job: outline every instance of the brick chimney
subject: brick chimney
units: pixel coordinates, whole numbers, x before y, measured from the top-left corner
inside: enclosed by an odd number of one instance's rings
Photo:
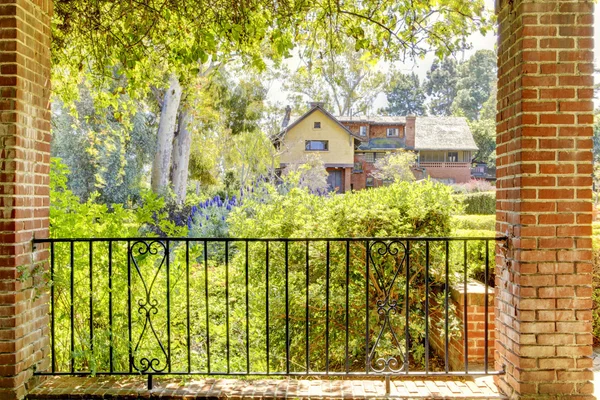
[[[406,116],[405,134],[406,146],[408,148],[414,148],[415,144],[415,126],[416,116],[412,115]]]
[[[288,104],[285,109],[285,113],[284,118],[281,125],[281,128],[284,129],[288,126],[290,119],[291,112],[291,108]]]

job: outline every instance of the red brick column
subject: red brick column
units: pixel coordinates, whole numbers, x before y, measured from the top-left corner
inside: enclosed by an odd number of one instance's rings
[[[584,1],[497,0],[497,10],[499,25],[498,72],[497,177],[497,233],[509,236],[508,246],[497,252],[496,301],[496,368],[506,367],[506,375],[497,379],[500,389],[515,398],[553,398],[557,395],[567,398],[592,398],[591,326],[591,229],[592,117],[593,3]]]
[[[48,346],[48,297],[45,293],[42,274],[48,250],[32,250],[32,237],[48,237],[49,191],[49,159],[50,125],[49,97],[50,91],[50,15],[52,7],[52,0],[4,0],[0,6],[0,164],[0,316],[0,399],[23,398],[32,382],[33,368],[46,368],[45,360]]]

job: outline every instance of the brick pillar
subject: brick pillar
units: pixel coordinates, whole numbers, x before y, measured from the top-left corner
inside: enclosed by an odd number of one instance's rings
[[[497,0],[497,13],[499,21],[497,147],[497,233],[509,236],[508,246],[498,249],[496,275],[496,368],[506,367],[506,375],[497,379],[500,389],[514,398],[575,398],[593,398],[592,376],[591,293],[591,230],[592,116],[593,4],[587,1],[527,0]]]
[[[48,300],[43,283],[43,268],[46,268],[47,250],[32,250],[32,237],[43,238],[48,236],[50,114],[49,105],[50,83],[50,26],[51,0],[4,0],[0,6],[0,258],[0,399],[19,399],[25,396],[27,388],[33,384],[32,375],[35,368],[42,369],[47,367],[46,357],[48,346]]]
[[[346,168],[343,168],[344,177],[343,178],[344,188],[343,192],[350,192],[351,190],[352,176],[352,172],[353,168],[349,167],[344,167]]]

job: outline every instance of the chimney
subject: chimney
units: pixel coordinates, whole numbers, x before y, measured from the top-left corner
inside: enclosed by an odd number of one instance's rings
[[[410,116],[406,116],[405,134],[406,142],[406,147],[412,149],[414,149],[415,143],[415,126],[416,116],[412,115],[408,115]]]
[[[288,126],[290,119],[291,112],[291,108],[288,104],[285,109],[285,113],[284,118],[281,125],[282,129],[284,129]]]
[[[308,103],[311,110],[312,109],[318,107],[322,109],[324,109],[325,106],[325,102],[321,102],[313,101]]]

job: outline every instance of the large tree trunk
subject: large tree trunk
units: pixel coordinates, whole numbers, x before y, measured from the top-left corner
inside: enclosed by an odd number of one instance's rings
[[[169,87],[164,96],[161,112],[157,138],[157,147],[153,163],[151,184],[153,192],[158,193],[162,193],[168,188],[173,141],[177,117],[177,112],[180,104],[182,89],[176,75],[171,74],[169,78]]]
[[[178,133],[175,137],[172,156],[172,173],[171,177],[174,192],[176,197],[176,201],[181,204],[185,202],[188,179],[188,173],[191,142],[191,133],[188,129],[188,124],[190,116],[188,111],[185,107],[179,115],[178,129]]]

